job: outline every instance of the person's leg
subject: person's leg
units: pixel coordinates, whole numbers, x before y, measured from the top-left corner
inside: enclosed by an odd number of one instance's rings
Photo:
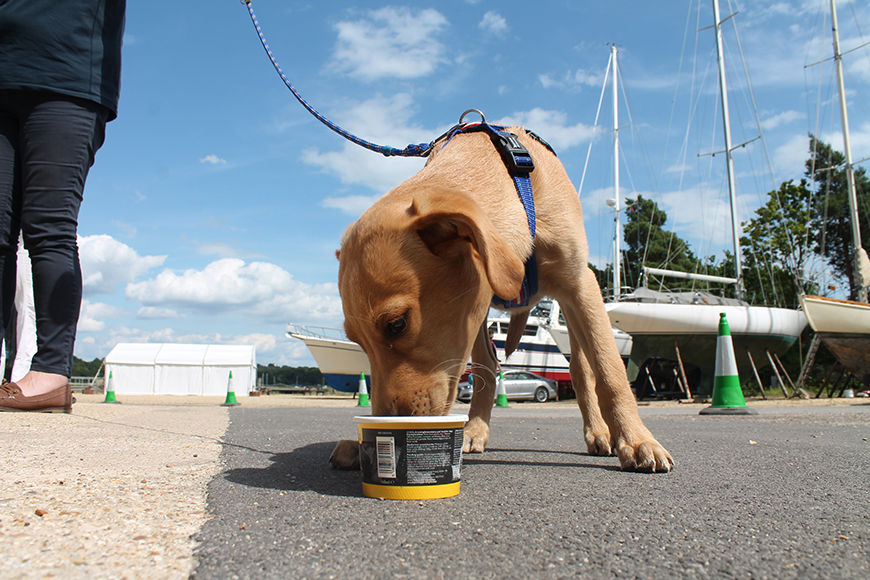
[[[18,236],[20,228],[18,203],[20,191],[20,180],[18,152],[19,138],[19,123],[16,115],[13,111],[14,104],[6,92],[0,92],[0,338],[3,338],[12,315],[15,291]]]
[[[37,332],[37,351],[33,358],[30,372],[17,383],[26,396],[44,393],[67,383],[71,370],[76,327],[81,304],[82,284],[76,235],[78,213],[88,172],[93,163],[96,152],[103,143],[107,109],[85,100],[53,96],[45,93],[33,93],[33,105],[22,124],[20,149],[22,185],[21,226],[25,246],[31,257]]]

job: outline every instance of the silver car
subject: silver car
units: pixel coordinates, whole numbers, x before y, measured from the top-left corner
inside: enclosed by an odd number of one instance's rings
[[[505,389],[508,400],[533,400],[539,402],[544,402],[557,397],[556,381],[548,379],[529,371],[504,371]],[[470,402],[472,394],[472,387],[467,381],[459,382],[457,400]]]

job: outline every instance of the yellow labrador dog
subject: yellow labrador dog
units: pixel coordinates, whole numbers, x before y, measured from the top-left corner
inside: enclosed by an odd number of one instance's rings
[[[572,356],[569,369],[584,423],[584,437],[589,454],[618,456],[622,469],[665,473],[673,467],[673,459],[641,421],[613,335],[598,284],[587,263],[588,252],[580,200],[561,163],[547,147],[518,126],[511,129],[528,151],[536,168],[530,173],[538,228],[533,241],[523,204],[499,152],[485,132],[460,134],[436,143],[423,170],[377,200],[345,233],[339,252],[339,286],[348,337],[362,347],[370,361],[372,415],[447,415],[457,394],[457,384],[470,355],[475,369],[475,389],[464,434],[463,452],[483,452],[490,439],[490,418],[495,394],[497,362],[490,346],[486,320],[493,295],[510,301],[518,295],[524,278],[524,263],[535,249],[539,287],[530,304],[547,295],[559,301],[569,331]],[[341,441],[329,460],[334,467],[351,469],[359,466],[357,442]],[[528,314],[528,307],[512,314],[507,352],[517,345]]]

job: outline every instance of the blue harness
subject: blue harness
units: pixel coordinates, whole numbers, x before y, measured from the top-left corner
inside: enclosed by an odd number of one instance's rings
[[[482,132],[487,133],[502,158],[515,186],[519,198],[526,212],[529,229],[534,243],[536,228],[535,209],[530,174],[535,167],[528,150],[520,143],[515,134],[508,132],[506,127],[489,124],[485,122],[463,124],[461,118],[459,124],[446,133],[447,141],[444,146],[456,135],[461,133]],[[506,300],[494,295],[491,302],[492,306],[508,309],[528,306],[533,295],[537,293],[538,285],[536,256],[533,246],[533,252],[525,264],[525,273],[519,294],[515,299]],[[535,135],[531,134],[536,139],[549,146]]]

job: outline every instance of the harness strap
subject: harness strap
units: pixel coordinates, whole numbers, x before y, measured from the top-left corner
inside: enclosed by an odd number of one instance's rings
[[[536,232],[536,221],[534,201],[530,173],[534,168],[532,157],[526,148],[520,143],[515,134],[509,132],[506,127],[488,124],[484,120],[479,123],[462,123],[463,115],[459,124],[446,133],[447,140],[442,147],[446,146],[456,134],[482,131],[487,133],[500,154],[513,181],[519,198],[524,208],[533,243]],[[491,302],[493,306],[509,309],[528,306],[533,295],[537,293],[538,285],[536,256],[534,248],[525,265],[525,273],[519,294],[516,298],[507,300],[494,295]]]

